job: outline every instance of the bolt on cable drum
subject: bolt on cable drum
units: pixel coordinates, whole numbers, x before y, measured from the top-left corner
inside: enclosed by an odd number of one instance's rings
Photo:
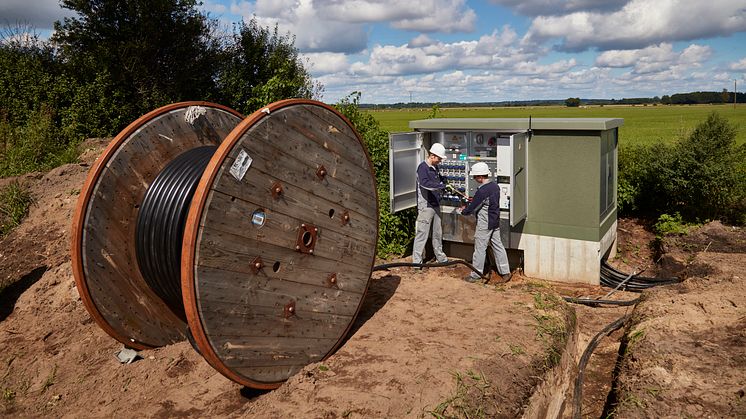
[[[306,365],[326,359],[342,343],[356,317],[366,294],[374,262],[378,232],[378,201],[373,167],[363,141],[347,118],[328,105],[312,100],[293,99],[273,103],[245,118],[231,109],[205,102],[178,103],[159,108],[136,120],[114,139],[94,165],[83,187],[73,220],[72,269],[84,305],[99,326],[117,340],[134,349],[146,349],[190,339],[199,353],[221,374],[242,385],[260,389],[275,388]]]

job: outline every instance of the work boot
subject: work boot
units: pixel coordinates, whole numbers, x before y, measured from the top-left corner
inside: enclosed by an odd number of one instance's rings
[[[471,274],[464,278],[464,281],[471,283],[473,283],[482,282],[483,280],[481,277],[474,275]]]
[[[512,277],[512,273],[508,272],[509,273],[503,274],[501,276],[502,282],[505,283],[510,281]]]

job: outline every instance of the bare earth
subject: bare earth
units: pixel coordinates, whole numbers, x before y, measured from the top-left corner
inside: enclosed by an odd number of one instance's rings
[[[406,268],[374,273],[360,314],[343,346],[325,361],[307,366],[278,389],[266,393],[243,388],[214,371],[187,342],[140,352],[141,360],[122,366],[114,356],[123,346],[104,333],[87,315],[75,286],[69,259],[70,222],[81,185],[92,162],[106,145],[104,141],[89,142],[79,165],[66,165],[48,173],[23,176],[36,200],[23,224],[0,242],[0,350],[0,415],[18,417],[96,417],[122,415],[141,417],[433,417],[515,417],[523,414],[545,416],[548,397],[556,392],[561,398],[568,388],[553,388],[555,377],[576,372],[573,366],[588,341],[605,325],[634,308],[594,308],[566,305],[557,295],[603,295],[607,291],[596,287],[544,283],[517,275],[508,285],[473,285],[459,280],[468,273],[464,268],[446,268],[416,273]],[[604,341],[587,369],[583,403],[584,416],[600,417],[612,384],[612,372],[622,334],[630,340],[619,381],[620,416],[744,416],[743,388],[746,383],[744,251],[725,253],[713,243],[705,253],[702,247],[711,241],[743,240],[743,231],[715,225],[710,236],[691,235],[693,243],[667,243],[670,256],[660,266],[693,274],[684,284],[652,292],[634,311],[635,324]],[[647,246],[651,237],[635,222],[621,221],[620,256],[614,263],[627,272],[651,260],[655,251]],[[567,406],[553,412],[567,417],[572,409]],[[619,299],[632,299],[636,295],[617,293]],[[9,181],[0,178],[0,188]]]

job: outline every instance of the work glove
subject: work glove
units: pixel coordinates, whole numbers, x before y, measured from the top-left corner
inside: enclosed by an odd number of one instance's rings
[[[445,189],[450,192],[456,193],[457,192],[455,188],[451,185],[450,184],[446,184]]]

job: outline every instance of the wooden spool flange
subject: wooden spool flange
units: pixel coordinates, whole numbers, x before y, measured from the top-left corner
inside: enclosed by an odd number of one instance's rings
[[[153,111],[136,120],[115,137],[90,170],[81,192],[73,219],[72,236],[72,260],[73,272],[82,301],[92,317],[104,331],[127,346],[139,349],[157,347],[183,340],[186,332],[186,322],[171,310],[148,286],[140,273],[135,252],[135,230],[138,211],[148,187],[168,162],[184,151],[204,145],[219,145],[243,118],[238,112],[222,106],[204,102],[184,102],[166,106]]]
[[[182,257],[182,290],[189,327],[200,352],[213,367],[236,382],[255,388],[274,388],[307,364],[322,360],[336,349],[353,323],[365,295],[374,261],[378,231],[378,201],[372,166],[363,142],[348,120],[332,108],[322,103],[308,100],[289,100],[274,103],[248,117],[223,142],[207,167],[194,196],[186,225]],[[345,213],[349,215],[346,223],[341,219]],[[321,166],[325,173],[319,176]]]
[[[324,103],[307,100],[290,100],[273,103],[238,123],[236,112],[206,103],[205,123],[214,129],[211,142],[200,142],[201,135],[189,134],[189,127],[171,128],[174,139],[178,134],[197,139],[177,150],[153,153],[159,143],[161,120],[174,113],[167,121],[184,119],[185,108],[196,104],[179,104],[153,111],[131,125],[117,137],[95,165],[82,192],[74,222],[73,255],[74,275],[86,307],[102,328],[117,339],[136,348],[158,346],[183,339],[187,326],[150,290],[137,269],[133,240],[137,209],[149,184],[167,163],[184,150],[206,144],[220,144],[198,184],[185,226],[181,263],[181,287],[187,324],[201,355],[224,376],[249,387],[272,389],[309,363],[320,361],[333,352],[341,343],[355,319],[366,292],[374,260],[378,231],[378,203],[373,168],[362,140],[346,118]]]

